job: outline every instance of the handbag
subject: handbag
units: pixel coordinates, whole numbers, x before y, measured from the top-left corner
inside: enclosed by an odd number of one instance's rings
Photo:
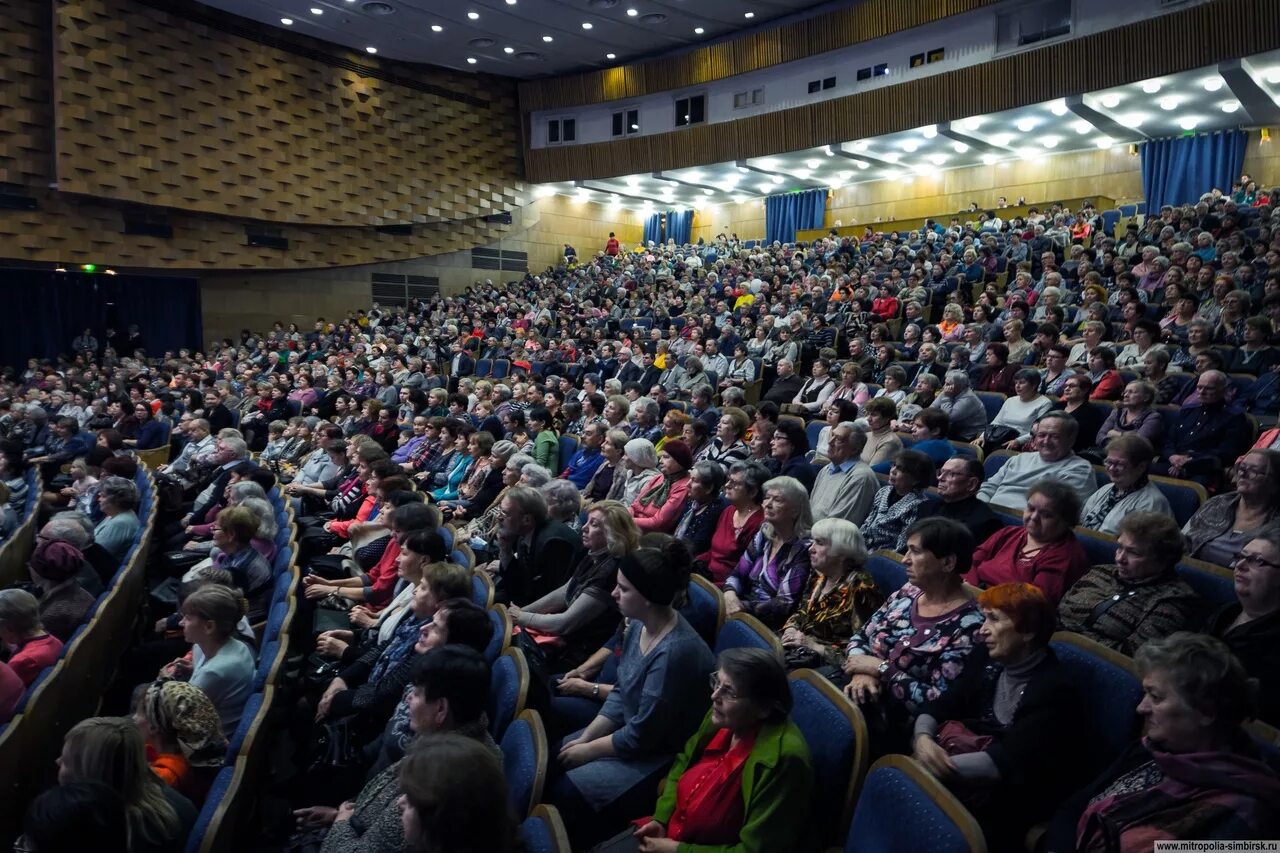
[[[815,650],[806,646],[798,645],[788,645],[783,648],[785,666],[787,670],[806,669],[815,669],[825,664],[825,660],[821,654]]]
[[[1017,429],[1004,425],[989,425],[984,432],[984,447],[995,448],[1000,447],[1018,437],[1019,433]]]
[[[950,720],[943,723],[937,733],[937,742],[950,756],[969,754],[984,751],[994,740],[993,736],[976,734],[961,722]]]
[[[308,772],[321,772],[327,769],[338,769],[358,766],[362,755],[361,745],[354,729],[355,717],[347,716],[332,720],[325,721],[319,730],[312,748]]]

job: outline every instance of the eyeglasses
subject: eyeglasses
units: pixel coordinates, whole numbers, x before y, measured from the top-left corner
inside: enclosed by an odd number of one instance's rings
[[[1241,551],[1236,553],[1232,559],[1232,565],[1243,565],[1253,569],[1257,569],[1265,567],[1275,569],[1280,569],[1280,563],[1269,561],[1265,559],[1256,553],[1252,554]]]
[[[709,679],[712,696],[718,693],[726,698],[735,700],[740,698],[736,690],[723,681],[718,672],[712,672]]]
[[[1267,469],[1239,464],[1237,467],[1237,478],[1253,479],[1256,478],[1263,478],[1267,476]]]

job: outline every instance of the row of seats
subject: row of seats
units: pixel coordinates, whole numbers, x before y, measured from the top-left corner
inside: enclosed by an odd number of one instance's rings
[[[24,475],[24,479],[27,489],[18,527],[14,532],[0,547],[0,587],[6,587],[14,583],[27,579],[26,565],[34,548],[39,503],[43,488],[42,478],[37,466],[30,466]]]
[[[140,500],[137,513],[142,524],[127,554],[82,623],[63,646],[58,660],[35,679],[21,698],[11,721],[0,730],[0,779],[0,837],[15,837],[27,803],[54,780],[55,764],[66,732],[82,719],[95,715],[101,697],[114,675],[122,652],[131,643],[145,593],[146,561],[156,519],[155,487],[150,472],[140,468],[135,478]],[[33,489],[34,501],[39,501],[39,489]],[[24,569],[29,552],[21,559]]]

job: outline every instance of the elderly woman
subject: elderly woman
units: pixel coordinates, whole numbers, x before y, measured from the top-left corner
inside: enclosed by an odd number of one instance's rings
[[[1088,768],[1080,756],[1088,754],[1079,721],[1085,713],[1085,696],[1048,645],[1055,626],[1055,610],[1038,588],[1026,583],[1008,583],[985,590],[976,599],[985,619],[977,634],[978,645],[950,690],[924,705],[916,719],[912,736],[913,757],[957,794],[978,819],[991,850],[1017,850],[1030,826],[1051,816],[1059,802],[1087,779]]]
[[[95,597],[80,585],[77,575],[85,563],[81,552],[68,542],[40,537],[29,563],[30,578],[40,589],[39,619],[49,633],[65,643],[84,620],[85,616],[94,603]]]
[[[575,816],[572,839],[575,849],[586,849],[613,831],[622,820],[643,812],[652,800],[654,788],[687,738],[696,730],[708,704],[708,679],[715,665],[710,649],[673,605],[677,595],[687,588],[691,558],[683,544],[674,539],[663,549],[641,548],[620,559],[612,598],[628,623],[619,647],[617,681],[597,716],[584,729],[569,736],[560,745],[557,760],[565,772],[551,788],[549,800]]]
[[[936,401],[942,386],[941,380],[932,373],[922,372],[915,378],[911,391],[900,405],[898,415],[900,421],[908,422],[921,411],[929,407]]]
[[[925,489],[935,484],[935,467],[931,458],[924,453],[914,450],[904,450],[897,453],[889,472],[889,484],[880,488],[873,499],[871,509],[860,529],[868,547],[872,550],[889,549],[901,552],[906,546],[907,532],[921,514],[927,503]]]
[[[1119,524],[1114,564],[1094,567],[1070,588],[1059,603],[1059,622],[1063,629],[1079,633],[1130,656],[1145,643],[1191,626],[1199,613],[1201,601],[1194,591],[1178,578],[1174,568],[1184,552],[1176,524],[1170,515],[1137,510],[1125,516]]]
[[[896,408],[891,401],[885,398],[876,398],[865,402],[863,409],[867,425],[867,442],[859,458],[868,465],[875,465],[894,458],[903,448],[901,438],[891,429],[897,413]]]
[[[524,607],[510,607],[509,612],[516,626],[532,629],[551,640],[540,647],[547,653],[549,672],[562,672],[579,666],[615,633],[620,618],[611,594],[616,582],[619,560],[639,547],[640,533],[625,506],[615,501],[601,501],[592,506],[582,529],[582,537],[585,553],[567,582],[562,586]]]
[[[610,499],[617,500],[631,507],[639,495],[664,475],[657,470],[658,458],[654,445],[647,439],[637,438],[628,440],[625,446],[621,473],[615,477],[609,495]]]
[[[1022,447],[1030,441],[1032,425],[1055,405],[1054,401],[1039,391],[1039,372],[1030,368],[1023,368],[1014,373],[1013,386],[1015,396],[1008,397],[983,434],[974,439],[973,444],[992,450],[1002,447],[1012,449]]]
[[[619,840],[629,840],[641,850],[731,850],[781,850],[796,847],[813,835],[810,812],[814,781],[806,740],[789,715],[793,700],[785,672],[775,655],[763,649],[737,648],[720,653],[718,671],[712,674],[712,708],[671,768],[652,817],[618,836]]]
[[[971,441],[984,431],[988,424],[985,407],[982,402],[970,388],[970,379],[968,373],[962,370],[949,370],[946,375],[941,394],[932,402],[931,407],[939,409],[948,415],[950,422],[950,438],[962,441]]]
[[[1090,403],[1090,395],[1092,388],[1092,382],[1086,374],[1077,374],[1070,377],[1064,384],[1061,411],[1069,415],[1077,426],[1072,448],[1074,452],[1082,452],[1094,446],[1094,440],[1104,421],[1102,413]]]
[[[784,625],[781,636],[789,668],[830,666],[838,670],[850,639],[882,604],[884,597],[864,568],[869,555],[858,526],[842,518],[825,518],[814,524],[809,551],[811,577],[797,608]]]
[[[904,561],[908,583],[891,595],[850,640],[842,668],[850,680],[843,690],[850,698],[868,710],[884,712],[867,714],[886,748],[905,745],[913,720],[923,705],[942,696],[962,670],[975,645],[975,635],[984,620],[981,611],[963,584],[962,575],[968,571],[975,543],[969,530],[958,522],[940,518],[924,518],[910,529]]]
[[[1085,528],[1115,536],[1125,516],[1133,512],[1153,512],[1173,516],[1170,504],[1158,487],[1148,479],[1149,470],[1156,452],[1150,442],[1137,433],[1121,434],[1107,442],[1104,468],[1111,482],[1094,492],[1083,505],[1080,524]]]
[[[509,489],[519,483],[525,469],[536,464],[531,456],[517,452],[511,456],[503,470],[502,479],[502,488],[489,506],[482,514],[468,522],[464,532],[473,549],[478,552],[488,547],[486,543],[496,542],[496,531],[500,513],[501,501]],[[547,482],[547,477],[532,485],[539,486]]]
[[[816,479],[817,469],[807,461],[806,456],[810,448],[805,428],[802,424],[794,420],[785,420],[776,425],[770,445],[771,456],[777,466],[778,475],[793,478],[801,482],[806,490],[811,490]]]
[[[1004,583],[1025,582],[1038,586],[1055,606],[1069,587],[1087,571],[1090,563],[1083,547],[1075,537],[1072,528],[1080,521],[1081,501],[1075,490],[1060,481],[1047,479],[1036,482],[1028,489],[1022,527],[1006,527],[996,532],[977,548],[973,556],[973,567],[965,579],[983,588]]]
[[[1022,336],[1025,327],[1023,321],[1016,319],[1009,319],[1002,325],[1005,337],[1005,342],[1009,352],[1009,363],[1017,365],[1025,363],[1027,358],[1033,351],[1033,343]]]
[[[749,451],[743,439],[751,422],[744,411],[735,407],[726,407],[722,411],[716,426],[715,435],[697,455],[697,459],[713,461],[725,467],[746,459],[749,455]]]
[[[754,539],[764,519],[762,506],[765,485],[773,476],[764,465],[756,462],[735,462],[730,469],[723,488],[729,503],[721,512],[707,548],[696,555],[695,567],[718,585],[722,585],[738,564],[749,543]]]
[[[1237,601],[1223,606],[1211,616],[1205,628],[1206,633],[1223,640],[1259,685],[1259,717],[1273,726],[1280,725],[1280,660],[1275,653],[1280,636],[1280,568],[1280,525],[1273,524],[1260,531],[1242,546],[1232,563]]]
[[[680,439],[667,440],[659,457],[660,477],[650,480],[631,505],[630,510],[641,532],[659,532],[670,533],[674,530],[687,504],[690,486],[689,474],[693,464],[692,455],[687,445]]]
[[[977,378],[976,390],[1008,394],[1014,391],[1014,378],[1018,370],[1017,366],[1010,362],[1007,346],[1001,342],[995,342],[986,346],[983,357],[986,364]]]
[[[696,463],[689,475],[689,499],[684,512],[677,524],[674,535],[686,543],[693,554],[701,554],[709,548],[722,513],[730,502],[722,495],[726,481],[725,469],[715,462],[703,460]]]
[[[23,683],[29,686],[44,669],[54,665],[60,655],[63,645],[62,641],[45,630],[39,618],[39,603],[31,593],[21,589],[0,590],[0,640],[8,654],[8,665]]]
[[[1280,450],[1251,450],[1239,459],[1235,466],[1236,491],[1214,496],[1200,506],[1183,528],[1189,556],[1223,566],[1229,566],[1244,544],[1253,539],[1261,528],[1280,520]]]
[[[726,579],[724,589],[726,611],[729,615],[740,611],[750,613],[775,630],[779,629],[797,605],[810,573],[808,535],[813,523],[807,488],[792,477],[774,477],[764,485],[763,522],[759,532],[747,547],[731,575]]]
[[[1100,776],[1067,803],[1052,823],[1045,848],[1050,851],[1075,850],[1102,853],[1150,850],[1153,842],[1189,839],[1239,840],[1276,837],[1280,829],[1280,780],[1241,726],[1254,715],[1254,692],[1246,671],[1221,641],[1203,635],[1181,632],[1143,645],[1135,660],[1145,692],[1136,712],[1145,719],[1145,733]]]
[[[607,429],[601,447],[602,462],[598,465],[582,491],[583,506],[589,507],[596,502],[609,499],[615,483],[619,484],[617,489],[622,490],[625,477],[621,470],[625,456],[625,449],[629,439],[625,431],[617,429]],[[597,426],[598,429],[605,430],[604,426]]]
[[[848,400],[860,405],[871,397],[871,393],[867,386],[859,380],[860,372],[857,364],[848,361],[841,369],[840,376],[841,382],[826,398],[818,412],[818,416],[824,418],[835,401]]]
[[[1110,348],[1100,347],[1088,355],[1088,377],[1093,384],[1089,400],[1110,401],[1118,399],[1124,386],[1123,380],[1116,368],[1116,356]]]
[[[576,531],[579,526],[579,518],[582,508],[581,494],[573,483],[567,480],[553,479],[541,486],[540,490],[547,504],[550,518],[555,521],[560,521]]]
[[[203,803],[213,779],[224,762],[227,744],[216,709],[202,690],[188,683],[177,681],[161,681],[144,688],[133,718],[146,738],[151,769],[169,786],[176,790],[198,807]]]
[[[1154,408],[1157,397],[1157,388],[1151,381],[1140,379],[1128,383],[1121,394],[1120,402],[1106,419],[1097,433],[1097,445],[1105,445],[1112,439],[1128,434],[1138,434],[1154,445],[1163,444],[1164,434],[1164,423],[1162,414]]]
[[[251,544],[258,531],[258,522],[251,511],[244,506],[225,508],[219,512],[213,530],[213,548],[211,552],[214,565],[230,572],[237,587],[252,601],[251,618],[259,618],[265,611],[267,602],[262,599],[270,594],[272,574],[270,565]]]
[[[828,410],[825,420],[825,424],[820,431],[814,449],[815,455],[814,464],[820,464],[827,460],[827,454],[831,435],[835,427],[842,423],[855,423],[859,415],[859,407],[850,400],[840,401]]]
[[[1158,323],[1146,319],[1137,321],[1132,332],[1133,341],[1124,347],[1116,358],[1115,367],[1119,369],[1138,369],[1142,366],[1145,356],[1153,347],[1160,346],[1161,329]]]
[[[111,476],[102,480],[97,491],[98,505],[105,517],[94,529],[94,542],[106,550],[116,561],[122,561],[134,541],[141,526],[136,510],[139,504],[137,488],[134,483],[121,477]]]

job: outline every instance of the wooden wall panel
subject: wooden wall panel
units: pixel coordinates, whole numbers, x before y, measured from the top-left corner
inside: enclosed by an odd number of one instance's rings
[[[520,108],[523,112],[579,106],[675,89],[681,89],[845,47],[1002,2],[996,0],[865,0],[850,7],[836,10],[804,20],[746,34],[684,53],[622,66],[633,73],[620,78],[615,68],[520,83],[519,91]],[[638,88],[623,91],[615,84],[621,78],[634,82]]]
[[[735,128],[737,143],[733,149],[709,152],[684,141],[690,129],[633,138],[625,159],[599,154],[621,142],[604,142],[565,148],[526,149],[526,177],[533,182],[594,178],[678,168],[821,146],[1009,109],[1023,105],[1205,66],[1219,61],[1280,48],[1280,3],[1273,0],[1217,0],[1209,3],[1111,30],[1097,35],[1006,57],[976,66],[822,102],[726,122]],[[581,163],[612,163],[616,171],[582,173]],[[1140,46],[1178,44],[1179,50],[1145,50]],[[894,9],[918,5],[901,2]]]

